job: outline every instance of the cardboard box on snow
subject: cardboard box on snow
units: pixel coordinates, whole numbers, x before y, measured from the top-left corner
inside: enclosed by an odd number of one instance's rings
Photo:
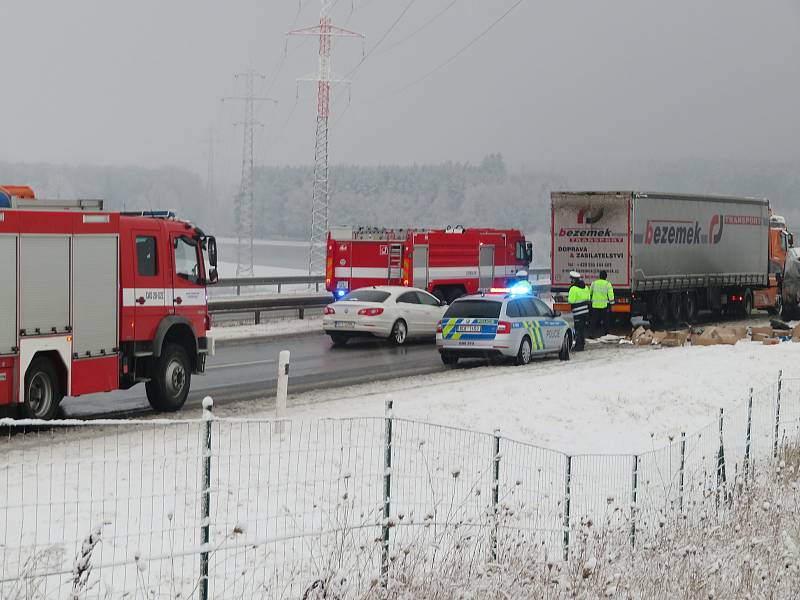
[[[772,338],[770,338],[770,336],[763,334],[759,333],[756,333],[752,334],[751,339],[754,342],[762,342]]]
[[[773,330],[772,327],[766,326],[760,326],[756,327],[750,327],[751,334],[751,338],[753,335],[764,335],[770,338],[773,334]]]
[[[777,345],[781,343],[782,342],[778,339],[774,338],[768,338],[763,340],[763,345]]]

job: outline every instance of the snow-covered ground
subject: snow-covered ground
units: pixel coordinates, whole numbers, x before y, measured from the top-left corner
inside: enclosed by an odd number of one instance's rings
[[[290,402],[289,417],[296,419],[355,416],[381,416],[386,396],[392,396],[396,416],[489,432],[499,427],[504,436],[571,453],[636,453],[667,444],[670,436],[699,429],[714,420],[720,408],[730,409],[745,403],[750,386],[758,390],[776,381],[779,368],[789,377],[794,375],[800,359],[800,343],[785,342],[774,347],[741,340],[736,346],[660,348],[607,345],[574,355],[569,363],[553,359],[538,360],[525,367],[511,366],[464,368],[438,374],[297,395]]]
[[[303,319],[272,319],[257,325],[237,325],[227,326],[223,325],[214,327],[212,334],[217,342],[226,342],[234,340],[243,340],[284,336],[308,333],[319,333],[322,329],[322,316],[313,316]]]
[[[788,342],[775,346],[740,341],[737,345],[661,349],[607,345],[576,355],[572,361],[542,360],[525,367],[476,367],[358,387],[297,395],[290,400],[289,418],[282,432],[264,418],[272,415],[256,402],[217,410],[222,419],[213,424],[211,503],[211,597],[300,597],[320,574],[342,572],[353,586],[363,590],[378,571],[383,476],[391,474],[391,519],[416,522],[391,534],[394,550],[410,543],[426,549],[441,542],[444,522],[486,534],[494,458],[493,437],[481,433],[499,428],[505,437],[562,451],[558,452],[503,440],[498,488],[503,503],[516,511],[517,522],[557,550],[561,542],[566,452],[572,454],[570,498],[575,515],[598,514],[612,498],[626,506],[630,491],[633,454],[666,446],[668,433],[688,431],[686,494],[702,494],[715,469],[718,444],[714,420],[719,407],[727,408],[726,452],[732,473],[741,460],[745,438],[741,407],[751,385],[759,391],[774,382],[779,368],[791,376],[800,356],[800,345]],[[0,438],[0,569],[12,582],[0,583],[3,596],[25,569],[52,574],[43,579],[48,597],[69,585],[76,552],[87,534],[102,523],[102,541],[88,560],[94,567],[91,577],[118,594],[184,597],[193,596],[199,570],[198,537],[200,527],[204,426],[200,422],[148,422],[56,428]],[[642,456],[638,466],[641,514],[675,497],[676,447]],[[753,435],[755,457],[771,456],[772,392],[758,396]],[[383,418],[386,399],[394,401],[393,468],[384,470]],[[796,381],[786,381],[783,421],[798,420],[800,392]],[[576,456],[576,453],[626,453],[619,456]],[[450,429],[426,425],[424,421],[474,430]]]

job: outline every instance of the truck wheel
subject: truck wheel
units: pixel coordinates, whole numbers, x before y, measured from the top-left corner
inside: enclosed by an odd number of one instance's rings
[[[181,409],[185,402],[189,392],[191,380],[191,367],[188,355],[184,347],[178,344],[168,343],[164,347],[160,356],[157,360],[151,380],[146,383],[146,392],[149,403],[154,410],[161,412],[173,412]]]
[[[780,316],[782,313],[782,295],[780,290],[778,290],[775,302],[775,306],[766,310],[770,316]]]
[[[522,366],[529,364],[531,357],[531,341],[526,335],[521,342],[519,350],[515,361],[517,365]]]
[[[40,356],[32,361],[25,375],[25,388],[22,408],[23,418],[50,420],[55,417],[59,404],[63,396],[58,375],[52,362],[48,357]]]
[[[680,293],[674,293],[669,295],[669,322],[676,324],[680,323],[682,320],[682,301]]]
[[[444,365],[448,367],[456,366],[459,360],[458,356],[451,354],[447,352],[440,353],[441,359]]]
[[[567,332],[564,337],[561,348],[558,355],[560,360],[565,361],[570,360],[572,343],[571,336],[569,332]]]
[[[664,325],[669,319],[669,298],[666,292],[659,292],[656,297],[653,307],[653,315],[658,323]]]
[[[346,344],[349,338],[346,334],[340,333],[329,333],[330,337],[334,346],[342,346]]]
[[[741,312],[743,316],[748,317],[752,314],[753,308],[753,297],[752,292],[749,288],[745,288],[744,297],[741,307]]]
[[[405,321],[400,319],[394,323],[389,339],[390,343],[399,346],[405,344],[407,337],[407,325]]]
[[[697,317],[697,295],[693,292],[686,292],[683,297],[683,313],[687,322],[691,324],[695,322]]]

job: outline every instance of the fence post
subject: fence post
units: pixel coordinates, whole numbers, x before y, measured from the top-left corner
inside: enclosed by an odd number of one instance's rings
[[[492,499],[493,517],[494,521],[493,526],[491,542],[491,559],[494,563],[497,559],[497,544],[498,522],[499,486],[500,464],[500,429],[495,429],[493,437],[493,454],[492,459],[493,463],[492,484]]]
[[[280,293],[281,293],[281,283],[278,283],[277,286],[277,292]]]
[[[639,459],[638,455],[634,455],[633,458],[632,483],[632,493],[631,516],[631,544],[635,549],[636,531],[636,519],[638,487],[638,469]]]
[[[571,479],[572,457],[568,455],[566,459],[565,492],[565,501],[563,526],[564,530],[563,543],[564,561],[567,561],[569,557],[570,535],[570,513],[571,491]]]
[[[679,508],[682,515],[683,511],[684,488],[685,480],[685,463],[686,441],[686,433],[681,431],[680,454],[679,488]]]
[[[746,486],[749,480],[750,468],[751,446],[751,431],[752,417],[753,395],[753,388],[751,387],[750,389],[747,412],[747,421],[745,447],[744,464],[744,482]]]
[[[302,320],[304,319],[304,313],[305,309],[302,307],[298,309],[299,315],[299,319]]]
[[[284,350],[279,353],[278,368],[276,399],[276,415],[275,432],[281,434],[284,432],[284,423],[283,419],[285,419],[287,410],[287,403],[288,385],[290,366],[290,351]]]
[[[208,567],[209,557],[208,546],[210,539],[210,505],[211,483],[211,459],[212,441],[213,399],[208,396],[203,399],[202,404],[203,409],[202,416],[204,431],[203,464],[203,480],[201,512],[201,545],[203,549],[200,557],[201,561],[200,600],[208,600]]]
[[[773,454],[773,458],[777,458],[778,452],[779,432],[782,386],[782,370],[779,369],[777,390],[776,409],[776,416],[774,434]]]
[[[241,287],[237,285],[236,288],[236,295],[239,296],[241,295]]]
[[[383,503],[382,541],[381,564],[381,584],[385,589],[388,585],[389,557],[389,548],[390,528],[389,524],[391,497],[391,487],[393,416],[392,414],[393,406],[393,401],[390,399],[385,402],[385,428],[384,451]]]
[[[718,508],[719,502],[719,496],[720,490],[727,482],[724,449],[723,431],[724,417],[724,409],[720,407],[719,414],[719,447],[717,461],[716,502]],[[723,491],[723,498],[727,501],[727,492]]]
[[[254,321],[255,325],[259,325],[261,321],[261,312],[258,310],[256,310],[255,313]]]

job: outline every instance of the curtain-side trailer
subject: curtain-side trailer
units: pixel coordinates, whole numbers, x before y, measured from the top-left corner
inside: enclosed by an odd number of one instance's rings
[[[552,286],[559,309],[568,310],[563,298],[570,285],[569,271],[579,271],[587,281],[595,280],[604,269],[615,289],[616,301],[611,310],[616,313],[654,317],[663,323],[693,321],[700,310],[748,314],[755,308],[764,308],[773,312],[780,308],[780,283],[782,264],[773,259],[773,237],[783,244],[784,251],[791,238],[785,229],[771,228],[769,203],[766,199],[724,196],[631,192],[552,192],[551,197],[552,237]]]

